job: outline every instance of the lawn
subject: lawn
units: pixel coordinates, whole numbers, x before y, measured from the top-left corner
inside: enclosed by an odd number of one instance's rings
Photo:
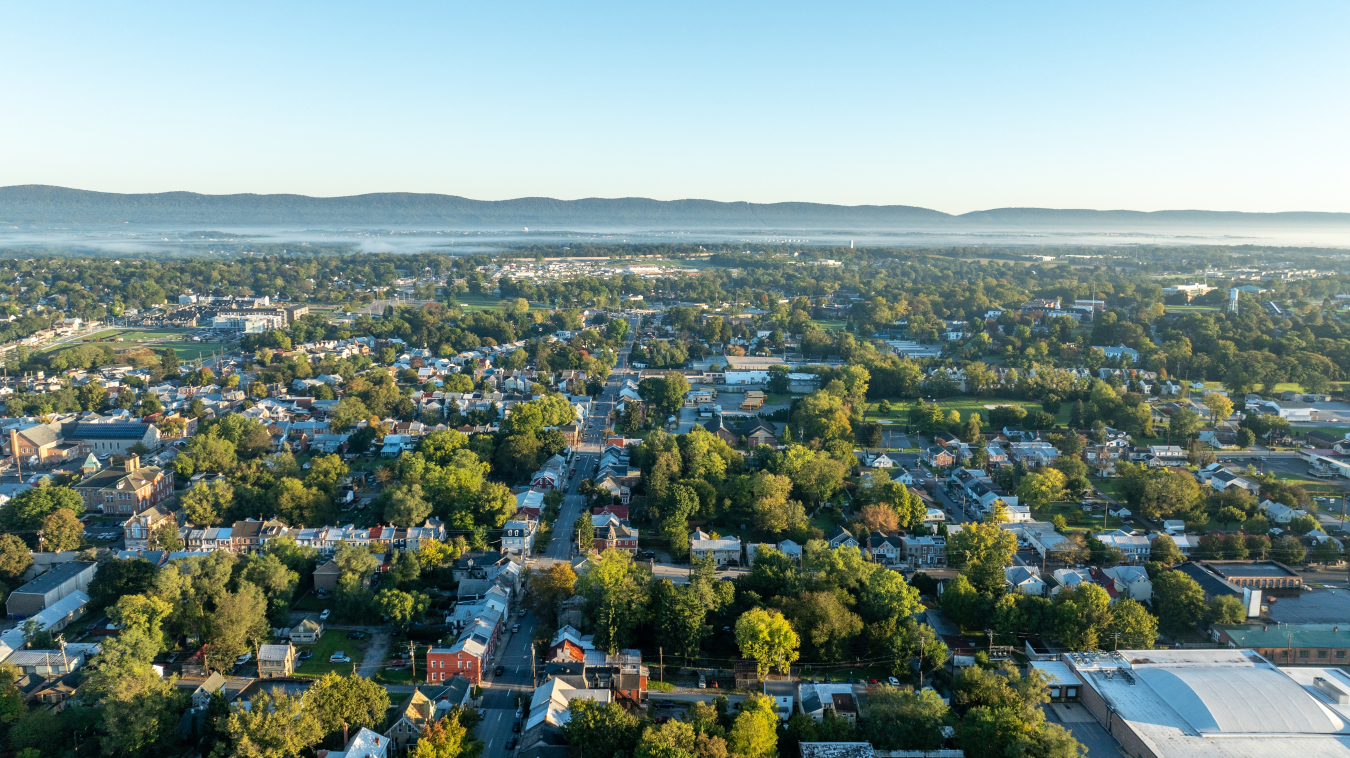
[[[462,294],[455,298],[455,302],[466,312],[481,311],[496,311],[500,310],[499,304],[502,299],[493,296]],[[530,302],[530,311],[551,311],[551,307],[542,303]]]
[[[305,677],[318,677],[331,671],[341,674],[351,673],[354,665],[359,665],[362,661],[366,644],[370,641],[368,636],[366,640],[351,640],[346,638],[346,631],[328,630],[315,645],[298,645],[298,649],[302,651],[308,649],[313,650],[313,657],[297,667],[295,675]],[[330,664],[328,659],[334,652],[339,650],[344,652],[352,659],[352,663]]]
[[[1057,515],[1063,515],[1069,527],[1077,527],[1087,529],[1098,529],[1102,528],[1103,518],[1102,513],[1096,512],[1084,512],[1080,504],[1073,502],[1055,502],[1042,508],[1034,509],[1032,515],[1035,520],[1049,522]]]
[[[963,421],[969,418],[971,413],[980,413],[986,431],[990,429],[988,422],[989,409],[985,405],[1015,405],[1026,409],[1029,414],[1042,411],[1041,403],[1034,401],[1008,400],[996,398],[980,398],[969,396],[955,396],[936,401],[946,411],[955,410],[959,412]],[[907,417],[907,409],[913,400],[891,399],[893,409],[891,419],[903,424]],[[1062,403],[1056,418],[1056,424],[1067,426],[1072,407],[1072,403]],[[869,403],[867,410],[868,420],[887,417],[878,416],[876,410],[878,403]],[[906,410],[901,409],[902,404]]]
[[[180,343],[176,342],[169,344],[162,343],[156,347],[167,348],[172,347],[180,361],[190,361],[199,358],[209,358],[213,353],[228,352],[231,347],[224,343]]]
[[[1093,477],[1090,480],[1098,490],[1115,500],[1122,501],[1119,486],[1120,479],[1102,479]]]

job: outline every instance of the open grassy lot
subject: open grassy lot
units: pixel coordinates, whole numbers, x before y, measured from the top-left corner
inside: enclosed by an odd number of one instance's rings
[[[180,361],[187,361],[199,358],[209,358],[213,353],[228,352],[231,347],[225,343],[196,343],[175,342],[157,345],[158,348],[172,347]]]
[[[1042,407],[1040,403],[1035,401],[1009,400],[997,398],[982,398],[970,396],[956,396],[937,400],[938,404],[946,411],[957,410],[963,421],[969,418],[971,413],[979,413],[986,430],[989,430],[988,419],[990,409],[984,406],[1011,405],[1020,406],[1030,414],[1041,411]],[[911,400],[892,399],[893,412],[888,418],[877,413],[877,403],[869,403],[866,413],[866,420],[875,420],[887,418],[903,423],[907,418],[907,410],[900,410],[901,403],[906,409],[915,401]],[[1071,410],[1071,403],[1062,403],[1056,418],[1056,424],[1067,425]]]
[[[1186,305],[1182,306],[1178,305],[1165,305],[1165,312],[1202,312],[1206,311],[1215,312],[1222,309],[1218,306]]]
[[[501,298],[488,295],[474,295],[465,293],[456,297],[455,301],[465,312],[482,311],[498,311]],[[551,310],[550,306],[542,303],[530,302],[530,311],[547,311]]]
[[[842,320],[816,320],[814,323],[823,331],[843,330],[846,326],[846,322]]]
[[[353,664],[359,665],[362,661],[366,644],[370,641],[368,636],[365,640],[348,640],[344,631],[329,630],[313,645],[298,645],[298,650],[313,650],[313,657],[301,663],[296,670],[296,675],[306,677],[318,677],[331,671],[343,674],[351,673]],[[344,652],[352,659],[352,663],[338,664],[329,663],[330,655],[339,650]]]

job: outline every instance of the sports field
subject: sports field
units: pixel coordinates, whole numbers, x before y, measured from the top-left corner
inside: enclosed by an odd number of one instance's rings
[[[463,294],[456,297],[455,301],[465,312],[484,311],[499,311],[501,299],[494,296]],[[542,303],[530,302],[530,311],[547,311],[551,310],[550,306]]]
[[[1041,403],[1034,401],[1010,400],[995,398],[981,398],[970,396],[955,396],[938,400],[938,404],[946,411],[955,410],[959,412],[963,421],[969,418],[971,413],[979,413],[983,423],[987,428],[990,409],[984,406],[1009,405],[1019,406],[1027,410],[1028,414],[1042,411]],[[907,409],[913,404],[914,400],[905,400],[891,399],[893,409],[890,418],[900,421],[907,419]],[[1062,403],[1056,418],[1056,424],[1067,425],[1071,409],[1071,403]],[[874,420],[881,417],[876,411],[877,403],[868,403],[867,420]]]

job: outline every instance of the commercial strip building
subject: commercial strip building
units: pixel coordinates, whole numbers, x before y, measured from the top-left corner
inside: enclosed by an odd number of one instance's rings
[[[1350,662],[1350,622],[1343,624],[1281,624],[1214,626],[1210,631],[1215,641],[1230,648],[1251,648],[1267,659],[1280,665],[1298,665],[1343,666]]]

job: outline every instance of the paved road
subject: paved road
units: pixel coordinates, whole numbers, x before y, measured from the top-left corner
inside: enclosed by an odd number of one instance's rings
[[[527,698],[533,693],[534,681],[531,665],[530,643],[535,623],[533,615],[508,621],[508,625],[520,622],[520,631],[515,633],[507,632],[496,664],[505,668],[501,677],[489,675],[484,681],[484,694],[482,708],[485,714],[483,720],[477,728],[477,735],[486,745],[482,758],[502,758],[507,755],[506,744],[512,737],[520,737],[512,731],[519,696]]]

